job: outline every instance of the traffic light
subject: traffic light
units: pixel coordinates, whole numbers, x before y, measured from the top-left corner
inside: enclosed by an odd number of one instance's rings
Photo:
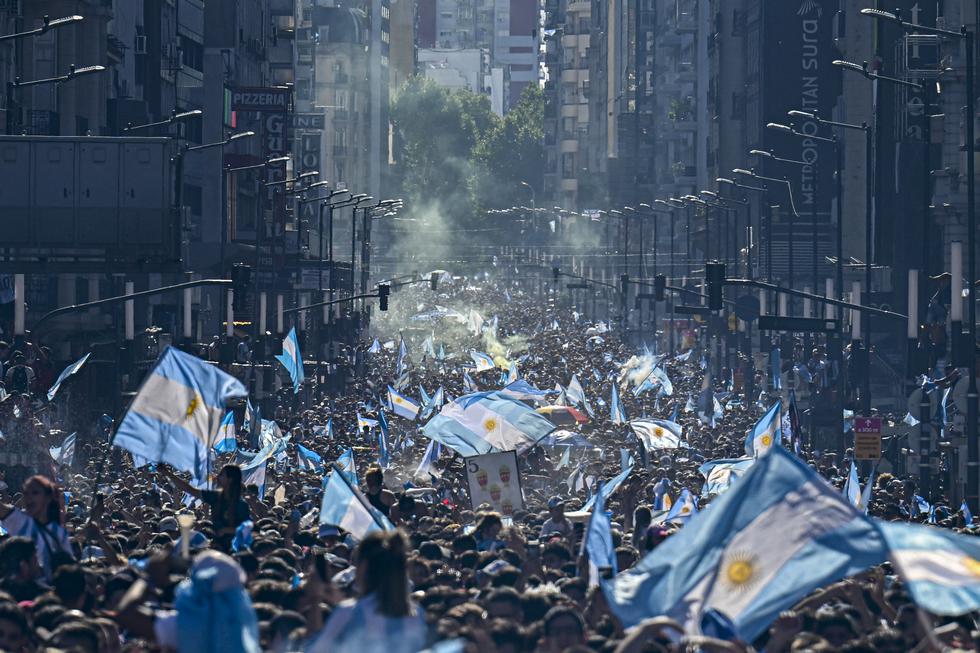
[[[621,284],[621,290],[624,295],[628,292],[629,278],[629,274],[622,274],[620,278]]]
[[[711,310],[721,310],[723,307],[723,287],[726,276],[726,267],[724,263],[713,262],[705,263],[705,274],[708,296],[708,308]]]
[[[235,264],[232,269],[231,273],[233,294],[233,311],[243,311],[251,283],[251,267],[244,264]]]
[[[380,311],[385,312],[388,310],[388,302],[390,291],[390,286],[386,284],[380,284],[378,288],[379,305]]]
[[[438,280],[439,276],[437,272],[432,272],[430,276],[430,287],[432,291],[437,291],[438,287]]]
[[[655,301],[665,301],[666,283],[666,279],[665,275],[659,274],[654,277],[654,287]]]

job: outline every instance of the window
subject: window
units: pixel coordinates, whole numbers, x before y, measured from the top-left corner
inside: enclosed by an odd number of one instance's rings
[[[575,178],[575,158],[573,153],[564,153],[562,156],[562,179],[571,179]]]
[[[197,71],[203,71],[203,46],[185,35],[180,35],[181,61],[182,64]]]
[[[570,138],[574,137],[575,128],[576,124],[576,118],[572,117],[563,117],[562,122],[562,133],[564,138]]]
[[[341,110],[346,110],[348,103],[348,91],[344,89],[339,89],[334,92],[334,105],[336,109]]]

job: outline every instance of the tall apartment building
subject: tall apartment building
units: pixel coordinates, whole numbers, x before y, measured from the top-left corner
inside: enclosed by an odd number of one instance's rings
[[[546,3],[545,40],[545,130],[546,164],[544,179],[544,196],[547,201],[572,211],[580,206],[579,186],[587,177],[586,167],[590,113],[587,95],[589,91],[589,54],[591,26],[591,4],[586,0],[558,0]]]
[[[505,84],[501,101],[493,103],[496,109],[502,101],[504,112],[514,105],[527,85],[537,83],[540,75],[538,58],[539,38],[539,0],[419,0],[417,12],[418,20],[418,44],[420,48],[449,50],[482,49],[489,53],[494,86],[502,80]]]

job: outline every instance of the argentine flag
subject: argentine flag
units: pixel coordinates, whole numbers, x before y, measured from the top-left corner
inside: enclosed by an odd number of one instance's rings
[[[682,441],[682,428],[679,424],[667,420],[651,419],[634,419],[629,422],[630,427],[648,451],[662,449],[688,448],[688,444]]]
[[[509,367],[505,383],[508,385],[516,382],[520,379],[519,374],[517,363],[512,361],[509,366]]]
[[[598,586],[600,578],[599,568],[610,568],[613,574],[617,573],[616,553],[611,530],[611,522],[605,508],[604,495],[600,492],[597,496],[583,542],[583,546],[588,555],[589,573],[589,586]]]
[[[673,502],[669,511],[663,520],[666,522],[686,522],[689,518],[698,513],[696,497],[686,488],[683,488],[680,495],[677,500]]]
[[[388,386],[388,396],[389,404],[393,413],[401,417],[414,421],[418,416],[420,409],[419,404],[410,398],[397,392],[393,387]]]
[[[274,357],[281,362],[290,375],[293,382],[294,389],[294,393],[298,393],[299,389],[305,378],[302,357],[299,346],[297,335],[294,326],[283,340],[283,353]]]
[[[65,466],[72,466],[74,457],[76,437],[76,433],[72,433],[66,437],[60,446],[50,448],[49,452],[53,460],[60,465]]]
[[[776,402],[748,433],[746,438],[745,449],[747,455],[758,458],[766,454],[775,446],[780,446],[779,439],[781,431],[781,399]]]
[[[400,341],[396,367],[396,374],[401,375],[407,368],[405,361],[408,351],[403,338]]]
[[[463,384],[464,392],[468,394],[470,393],[474,393],[479,391],[478,387],[466,371],[463,374]]]
[[[546,402],[548,396],[552,392],[544,390],[540,390],[523,379],[518,380],[509,384],[499,392],[501,394],[521,401],[534,402]]]
[[[757,461],[735,486],[712,502],[711,509],[698,514],[636,565],[603,586],[611,609],[627,629],[653,616],[665,615],[681,622],[688,633],[700,633],[705,614],[720,614],[732,622],[737,638],[752,642],[777,616],[816,589],[884,562],[888,554],[882,538],[871,520],[858,512],[830,485],[814,471],[778,446]]]
[[[381,346],[379,340],[375,337],[372,344],[367,351],[367,353],[372,354],[377,354],[381,353]]]
[[[478,393],[461,397],[445,406],[422,430],[424,435],[456,451],[465,457],[500,451],[524,451],[556,428],[549,420],[526,405],[499,393]]]
[[[113,445],[153,463],[166,462],[181,471],[189,472],[194,480],[203,483],[207,476],[209,448],[225,414],[225,404],[229,399],[248,396],[246,390],[237,379],[193,356],[169,346],[158,360],[152,371],[147,375],[120,424],[113,440]]]
[[[722,459],[705,462],[698,469],[699,473],[707,479],[702,487],[701,496],[706,497],[719,494],[729,489],[734,481],[743,476],[754,463],[756,459],[749,457],[733,459]]]
[[[622,406],[616,386],[613,384],[611,388],[610,413],[610,420],[615,425],[621,425],[627,423],[627,418],[624,407]]]
[[[350,483],[355,486],[359,486],[354,458],[353,448],[348,448],[336,461],[336,466],[340,468],[342,474],[344,474]]]
[[[581,509],[582,512],[587,512],[593,509],[597,502],[601,500],[603,505],[625,480],[630,474],[632,470],[632,465],[621,471],[618,475],[614,477],[602,485],[597,493],[591,497]]]
[[[388,519],[371,505],[357,487],[351,484],[344,473],[335,465],[333,471],[325,480],[319,518],[319,524],[333,526],[344,529],[359,541],[372,532],[390,530],[395,528]]]
[[[861,498],[861,487],[859,481],[857,468],[855,463],[852,459],[849,473],[842,491],[843,494],[850,504],[856,507],[860,504]]]
[[[222,421],[213,448],[218,454],[231,452],[237,450],[237,444],[234,415],[234,411],[228,411]]]
[[[297,466],[300,470],[322,472],[323,468],[323,464],[322,457],[317,453],[297,443]]]
[[[471,349],[470,354],[471,358],[476,366],[476,372],[481,372],[494,369],[495,368],[495,364],[492,358],[488,354]]]
[[[980,542],[976,537],[957,535],[946,529],[875,520],[889,550],[889,557],[916,603],[919,607],[934,614],[956,616],[980,609]]]
[[[48,401],[52,401],[63,382],[71,376],[77,373],[91,355],[91,352],[85,354],[82,358],[66,367],[57,378],[56,380],[47,393],[47,397]]]
[[[430,440],[420,463],[413,476],[417,478],[429,475],[435,475],[434,464],[439,457],[439,451],[440,447],[438,442]]]

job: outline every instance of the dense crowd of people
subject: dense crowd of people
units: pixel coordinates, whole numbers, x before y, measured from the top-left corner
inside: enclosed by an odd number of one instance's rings
[[[690,353],[670,352],[660,363],[674,388],[635,393],[628,377],[659,349],[625,342],[618,331],[507,281],[457,278],[436,293],[410,287],[393,296],[391,312],[376,322],[377,353],[358,353],[363,371],[340,396],[322,396],[309,380],[298,401],[287,378],[266,416],[288,440],[284,453],[267,470],[262,487],[248,484],[235,452],[216,454],[211,490],[195,487],[186,475],[163,464],[135,467],[130,456],[102,440],[79,447],[72,461],[63,457],[19,486],[0,487],[0,651],[313,651],[415,653],[425,650],[517,653],[681,651],[907,651],[927,649],[939,640],[951,647],[974,650],[980,643],[975,615],[954,618],[925,615],[914,606],[901,578],[887,564],[818,590],[781,615],[755,642],[685,633],[684,626],[662,615],[626,631],[590,574],[582,542],[589,514],[581,509],[602,483],[618,475],[630,458],[634,469],[606,501],[618,571],[627,570],[686,526],[663,518],[664,496],[677,500],[685,489],[699,498],[698,509],[709,512],[714,497],[703,492],[702,462],[744,456],[745,438],[777,393],[743,398],[727,369],[710,377],[724,414],[707,420],[695,406],[709,370],[695,337]],[[414,397],[442,388],[447,398],[501,387],[513,364],[521,379],[544,391],[578,380],[588,401],[588,422],[564,425],[578,445],[534,446],[518,458],[525,506],[506,515],[470,501],[463,459],[444,447],[438,459],[425,461],[429,443],[419,423],[387,412],[389,452],[380,452],[376,428],[362,421],[381,417],[389,384]],[[365,499],[396,528],[355,539],[336,525],[319,523],[318,515],[329,462],[352,454],[353,474]],[[962,512],[917,511],[915,481],[881,472],[874,477],[869,513],[887,519],[936,523],[937,527],[972,532]],[[627,416],[671,419],[683,428],[684,447],[646,451],[610,408],[614,383]],[[837,450],[814,451],[804,443],[795,454],[840,488],[851,465],[850,443],[844,434]],[[34,418],[24,405],[25,434],[41,431],[47,447],[59,444],[64,434]],[[235,410],[239,450],[256,447],[254,431],[242,408]],[[492,355],[497,369],[464,374],[472,348]],[[814,352],[812,375],[818,385],[827,365],[823,352]],[[323,465],[309,465],[297,447],[314,452]],[[400,342],[409,352],[398,369]],[[551,401],[571,401],[556,388]],[[767,387],[761,372],[755,388]]]

